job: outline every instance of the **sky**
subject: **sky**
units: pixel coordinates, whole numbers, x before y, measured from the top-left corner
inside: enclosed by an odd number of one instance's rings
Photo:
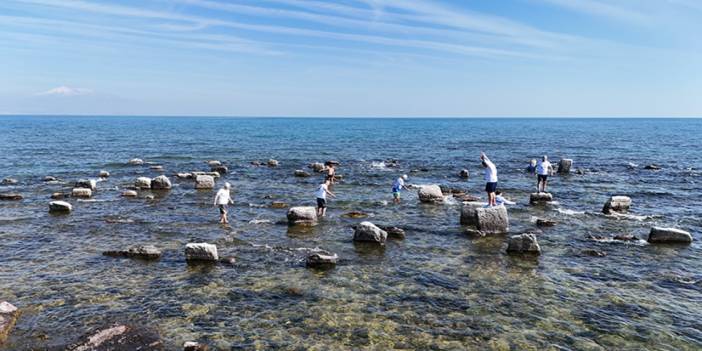
[[[1,0],[0,5],[0,114],[155,115],[229,116],[460,117],[702,117],[702,0],[196,0]]]

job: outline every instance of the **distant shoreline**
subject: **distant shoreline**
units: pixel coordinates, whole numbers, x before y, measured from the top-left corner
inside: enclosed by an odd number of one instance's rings
[[[640,116],[636,117],[618,116],[250,116],[216,115],[118,115],[96,114],[0,114],[0,118],[13,118],[20,117],[43,118],[195,118],[218,119],[343,119],[402,120],[433,119],[440,120],[521,120],[525,119],[538,120],[600,120],[604,119],[619,120],[637,120],[666,119],[673,120],[696,119],[702,119],[702,116]]]

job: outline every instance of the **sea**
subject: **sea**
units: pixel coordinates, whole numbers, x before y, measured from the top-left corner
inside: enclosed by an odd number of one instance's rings
[[[17,306],[22,313],[1,350],[61,350],[93,330],[120,322],[158,331],[166,349],[181,349],[185,341],[198,341],[217,350],[702,350],[702,119],[600,119],[544,118],[486,119],[127,117],[91,116],[1,116],[0,121],[0,178],[14,178],[18,183],[0,185],[0,193],[21,193],[21,201],[0,201],[0,298]],[[510,234],[535,233],[542,251],[540,256],[507,254],[508,235],[471,236],[459,222],[462,200],[449,196],[441,204],[421,204],[415,190],[404,191],[400,205],[392,202],[391,185],[403,173],[413,185],[439,184],[485,199],[480,153],[485,152],[497,167],[500,191],[517,204],[509,206]],[[324,177],[308,168],[310,162],[339,161],[338,174],[344,177],[330,189],[338,196],[329,200],[328,216],[312,227],[288,227],[285,208],[270,207],[274,200],[292,206],[315,206],[314,192]],[[524,171],[530,160],[547,155],[556,165],[560,159],[573,159],[571,174],[551,176],[548,189],[555,201],[531,207],[528,195],[536,190],[536,178]],[[353,242],[353,226],[363,221],[404,228],[405,240],[389,239],[384,246]],[[67,198],[74,208],[70,214],[49,214],[50,194],[70,191],[78,179],[97,179],[97,189],[90,199]],[[221,256],[235,257],[235,264],[188,264],[183,256],[186,243],[215,243]],[[209,171],[208,160],[218,160],[229,168],[212,190],[196,190],[192,179],[176,178],[178,172]],[[653,226],[682,228],[695,238],[691,245],[656,245],[645,241]],[[123,249],[148,243],[164,251],[160,260],[121,259],[102,255],[102,251]],[[120,196],[138,177],[168,176],[173,186],[169,191],[140,190],[136,199]],[[230,225],[220,225],[212,197],[225,182],[231,183],[235,205],[230,207]],[[338,254],[336,267],[324,270],[305,268],[306,256],[321,249]],[[628,195],[633,201],[628,215],[607,216],[602,213],[603,204],[613,195]],[[537,217],[556,221],[554,227],[536,227]],[[350,211],[364,212],[365,219],[346,216]],[[310,177],[294,177],[296,169],[311,173]],[[264,165],[270,158],[279,161],[278,168]],[[145,160],[143,165],[128,164],[133,157]],[[458,177],[462,169],[470,171],[469,179]],[[101,169],[110,172],[109,178],[99,179]]]

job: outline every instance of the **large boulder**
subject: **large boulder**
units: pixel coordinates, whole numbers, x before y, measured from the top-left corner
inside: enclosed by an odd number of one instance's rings
[[[122,351],[133,350],[146,351],[165,350],[159,334],[156,330],[123,324],[116,324],[111,326],[97,329],[86,334],[77,342],[67,347],[65,351]]]
[[[214,177],[213,177],[209,175],[197,175],[195,179],[195,188],[198,189],[213,189],[215,185]]]
[[[460,225],[477,226],[476,218],[476,209],[483,207],[488,204],[481,202],[466,202],[461,209],[460,221]]]
[[[691,243],[693,240],[692,235],[688,232],[674,228],[670,228],[654,227],[651,228],[648,240],[649,243]]]
[[[534,205],[539,204],[544,204],[553,201],[553,197],[551,193],[541,192],[537,192],[539,193],[531,193],[530,196],[530,204]]]
[[[85,188],[89,189],[93,191],[96,190],[96,184],[97,184],[96,180],[92,179],[81,179],[76,182],[74,186],[76,188]]]
[[[137,158],[134,158],[130,160],[127,162],[131,165],[143,165],[144,163],[145,162],[141,159]]]
[[[323,164],[319,162],[317,162],[309,164],[309,168],[316,172],[323,172],[321,171],[325,168],[324,164]]]
[[[291,225],[315,225],[317,222],[317,212],[315,207],[307,206],[297,206],[289,209],[287,215],[288,223]]]
[[[24,197],[20,194],[14,193],[3,193],[1,194],[0,195],[0,200],[10,201],[14,200],[15,201],[24,199],[22,198]]]
[[[152,260],[160,258],[162,253],[159,249],[152,245],[139,245],[128,248],[127,250],[116,250],[106,251],[101,254],[112,257],[120,257],[135,258],[147,260]]]
[[[405,239],[406,235],[405,230],[401,228],[394,226],[377,226],[383,231],[387,232],[387,235],[388,239],[397,239],[401,240]]]
[[[541,249],[538,243],[536,236],[533,234],[521,234],[509,237],[507,251],[509,253],[514,253],[531,254],[540,255]]]
[[[139,177],[135,180],[134,184],[136,188],[141,189],[150,189],[151,187],[151,178],[147,177]]]
[[[337,254],[326,251],[321,250],[312,253],[306,257],[306,266],[312,268],[330,268],[336,265],[338,258]]]
[[[14,306],[8,302],[2,301],[0,304],[0,344],[4,343],[13,327],[20,313],[18,309]]]
[[[444,200],[443,194],[440,187],[437,185],[424,185],[419,188],[418,193],[419,200],[424,203],[436,203],[443,202]]]
[[[605,204],[603,208],[603,213],[608,214],[613,212],[626,213],[629,209],[631,205],[632,201],[628,196],[612,196]]]
[[[476,229],[485,234],[496,234],[507,233],[509,230],[509,219],[507,210],[505,206],[499,205],[501,206],[486,207],[475,208],[475,222]]]
[[[54,213],[66,213],[72,211],[72,206],[70,203],[62,201],[53,201],[49,203],[49,212]]]
[[[72,191],[71,195],[72,197],[81,198],[89,198],[93,195],[91,189],[85,188],[73,188]]]
[[[382,244],[384,244],[388,236],[387,232],[381,229],[372,223],[365,220],[355,227],[353,241],[372,242]]]
[[[151,180],[151,189],[158,190],[166,190],[171,188],[171,183],[168,177],[164,175],[159,175],[161,176],[156,177]]]
[[[558,171],[556,171],[560,174],[569,174],[573,163],[573,159],[561,159],[559,162],[558,167]]]
[[[208,261],[215,262],[219,260],[218,251],[216,245],[205,243],[190,243],[185,245],[185,255],[187,261]]]

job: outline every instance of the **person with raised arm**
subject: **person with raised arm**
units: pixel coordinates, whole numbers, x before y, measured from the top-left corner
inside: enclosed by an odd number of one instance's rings
[[[498,179],[497,174],[496,167],[487,156],[484,152],[481,152],[480,158],[482,165],[485,169],[484,177],[486,182],[485,190],[488,196],[488,206],[496,206],[496,198],[495,191],[496,193]]]

